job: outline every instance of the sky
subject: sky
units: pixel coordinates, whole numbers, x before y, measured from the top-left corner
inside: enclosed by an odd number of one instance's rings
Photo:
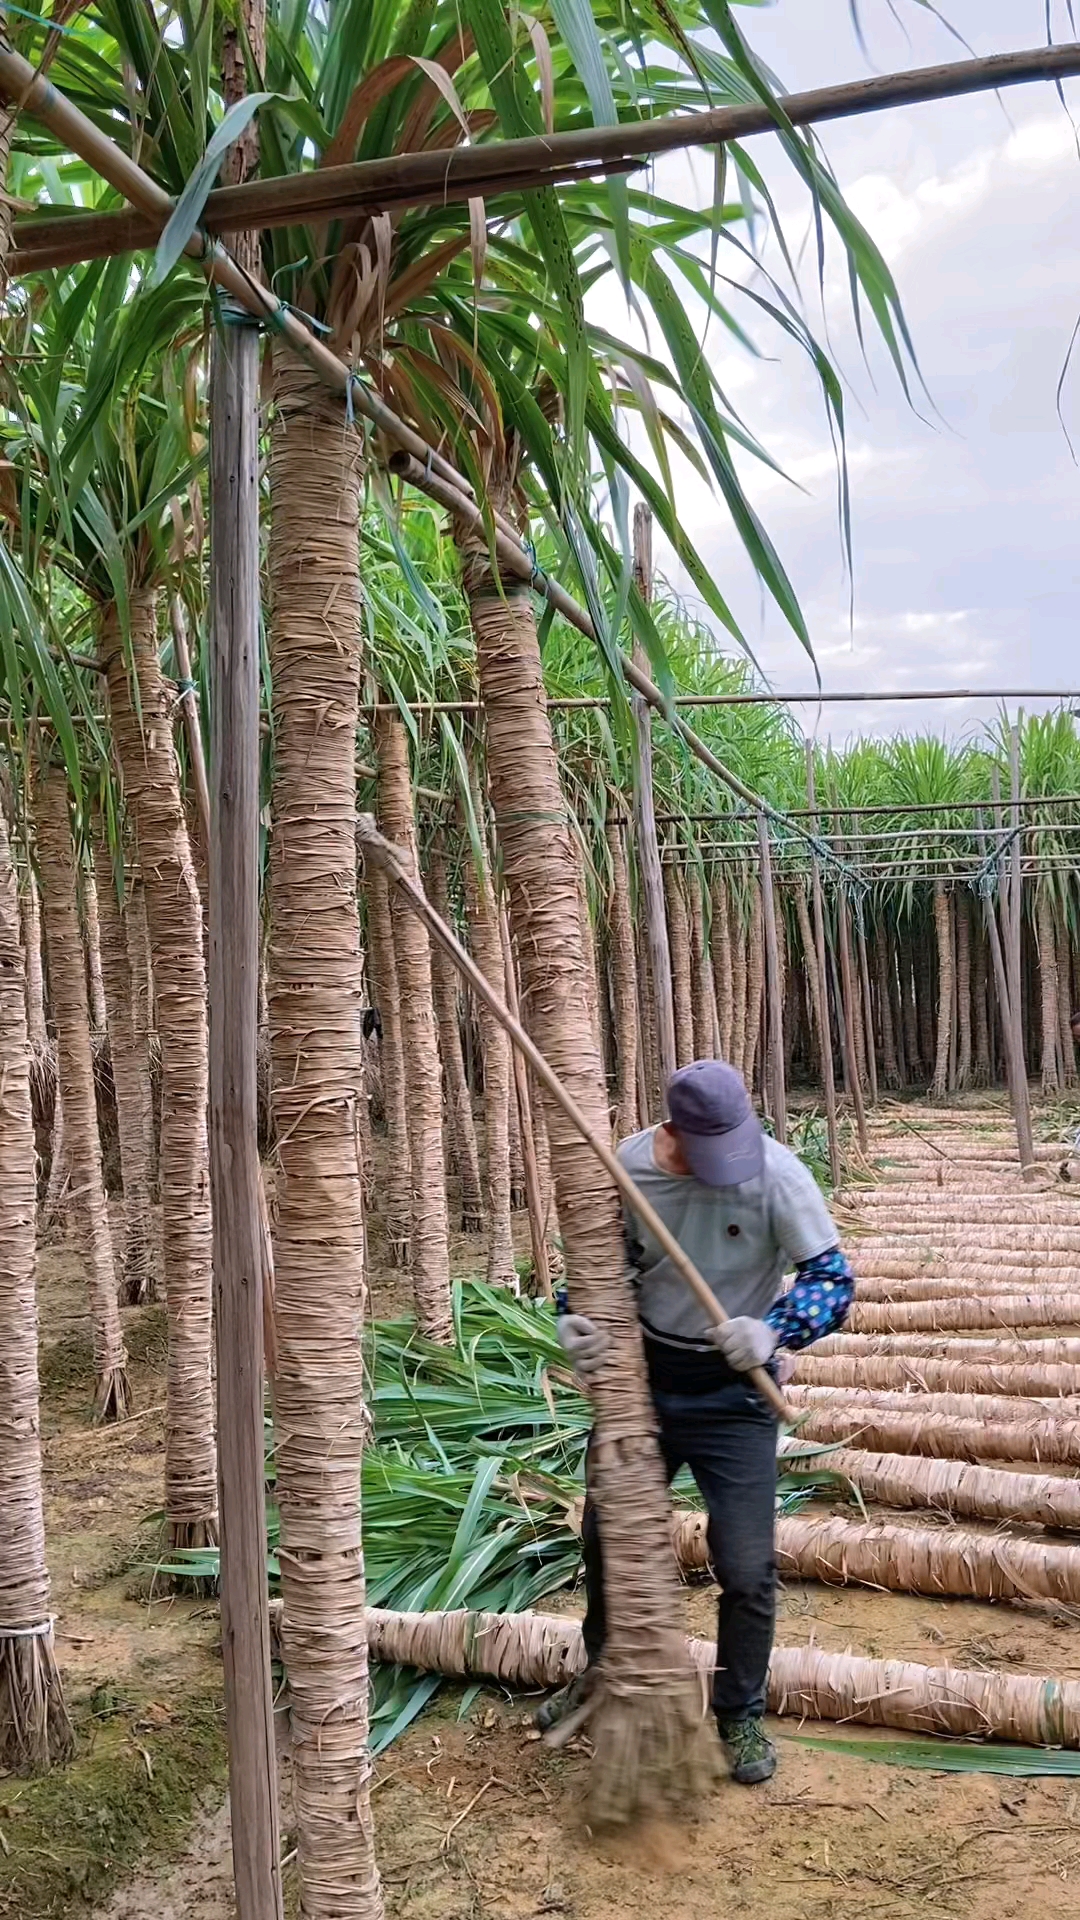
[[[855,336],[839,257],[830,260],[822,309],[812,251],[799,266],[806,313],[820,335],[822,322],[845,380],[853,514],[854,614],[838,528],[835,465],[817,384],[803,357],[769,342],[770,359],[756,360],[709,330],[709,355],[734,403],[790,477],[786,481],[743,462],[743,477],[803,605],[825,690],[957,687],[1080,689],[1080,476],[1057,410],[1057,388],[1080,312],[1080,139],[1052,83],[864,116],[820,128],[821,141],[847,200],[873,235],[895,275],[927,392],[909,405],[881,347],[871,340],[865,360]],[[738,16],[753,46],[789,91],[967,56],[964,50],[917,0],[859,0],[866,50],[858,45],[848,0],[781,0]],[[782,692],[812,688],[814,669],[779,613],[763,599],[731,527],[703,484],[684,468],[678,491],[679,512],[738,616],[770,685]],[[839,743],[855,734],[931,729],[964,736],[999,709],[985,700],[795,709],[805,727]],[[1046,0],[941,0],[941,10],[977,55],[1036,46],[1046,40]],[[765,137],[749,144],[776,192],[789,240],[807,236],[807,200]],[[712,157],[697,153],[658,163],[658,191],[711,198]],[[1062,394],[1061,414],[1080,455],[1080,346]],[[658,567],[689,600],[693,591],[671,554],[658,549]],[[1073,39],[1063,0],[1054,0],[1056,39]],[[1069,109],[1080,127],[1079,81],[1065,84]]]

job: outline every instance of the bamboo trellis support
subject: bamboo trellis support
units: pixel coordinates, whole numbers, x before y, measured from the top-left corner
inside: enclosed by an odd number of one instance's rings
[[[842,1175],[831,1028],[829,988],[820,864],[816,846],[811,844],[811,881],[814,951],[808,958],[817,971],[818,989],[814,1002],[819,1013],[819,1043],[830,1168],[834,1188],[839,1186]],[[807,790],[810,801],[809,817],[816,835],[819,820],[814,808],[815,792],[814,744],[809,739],[805,744],[805,758]]]
[[[694,145],[712,146],[776,129],[776,109],[765,103],[751,102],[690,115],[670,115],[437,152],[414,152],[215,190],[203,211],[206,229],[220,232],[352,215],[433,201],[437,204],[635,168],[652,155]],[[1080,46],[1062,44],[903,72],[784,97],[783,112],[792,124],[801,125],[1039,79],[1058,79],[1080,70]],[[160,210],[16,220],[11,272],[25,272],[153,246],[171,207]],[[20,102],[25,86],[7,81],[9,97]],[[31,97],[26,109],[40,111],[40,100]],[[797,696],[815,702],[817,694]]]
[[[796,1377],[801,1384],[897,1389],[908,1385],[926,1391],[1050,1398],[1072,1397],[1080,1394],[1080,1367],[1074,1366],[908,1359],[902,1356],[847,1359],[836,1357],[816,1358],[812,1349],[797,1355]]]
[[[424,921],[432,937],[438,940],[472,989],[500,1021],[516,1049],[522,1053],[535,1074],[604,1167],[631,1208],[644,1223],[711,1320],[721,1325],[728,1317],[680,1245],[616,1157],[609,1144],[597,1136],[538,1048],[513,1016],[451,930],[432,909],[420,887],[402,865],[396,849],[379,834],[370,815],[357,816],[357,842],[364,858],[383,870],[411,910]],[[788,1422],[791,1416],[778,1386],[764,1368],[754,1368],[747,1376],[781,1419]]]
[[[986,1737],[1035,1746],[1080,1747],[1080,1684],[1036,1675],[931,1668],[908,1662],[874,1660],[803,1647],[774,1649],[769,1672],[768,1704],[771,1712],[792,1717],[890,1727],[927,1734]],[[367,1629],[372,1658],[457,1678],[488,1678],[506,1687],[549,1688],[563,1685],[586,1665],[579,1623],[569,1618],[536,1614],[402,1613],[368,1608]],[[693,1639],[688,1649],[706,1684],[715,1663],[715,1646]]]

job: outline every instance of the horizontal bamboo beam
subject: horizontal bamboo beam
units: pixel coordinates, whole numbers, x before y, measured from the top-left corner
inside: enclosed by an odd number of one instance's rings
[[[880,816],[912,816],[930,814],[978,813],[991,807],[992,801],[984,800],[913,803],[892,802],[861,806],[837,806],[823,807],[817,811],[807,808],[792,808],[787,810],[788,818],[847,819]],[[714,823],[744,821],[750,816],[738,810],[721,811],[680,814],[669,813],[657,815],[657,824],[671,824],[685,820],[697,823]],[[1022,809],[1049,808],[1068,805],[1080,807],[1080,793],[1059,795],[1027,796],[1014,803]]]
[[[1045,689],[932,689],[907,692],[893,691],[878,692],[856,691],[778,693],[770,690],[719,694],[686,694],[675,696],[671,703],[677,708],[705,708],[753,705],[827,704],[876,701],[929,701],[959,699],[1044,699],[1064,701],[1080,697],[1073,691]],[[433,714],[472,714],[480,711],[479,700],[406,702],[408,711],[418,716]],[[547,704],[549,711],[601,710],[611,706],[610,696],[549,697]],[[361,715],[371,716],[383,711],[396,712],[401,710],[396,702],[376,702],[361,706]]]
[[[778,129],[782,113],[790,124],[800,126],[1040,80],[1058,80],[1080,72],[1080,43],[1067,43],[896,73],[786,96],[779,107],[756,103],[455,149],[412,153],[221,188],[210,195],[204,214],[204,228],[214,234],[425,204],[443,204],[629,169],[660,153],[692,146],[711,146]],[[15,274],[153,246],[169,213],[143,212],[17,219],[9,268]]]

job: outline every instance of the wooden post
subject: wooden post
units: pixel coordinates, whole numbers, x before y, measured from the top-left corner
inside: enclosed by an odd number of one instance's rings
[[[656,1020],[662,1115],[642,1115],[647,1120],[666,1114],[666,1087],[677,1065],[672,979],[663,882],[654,807],[651,716],[651,708],[639,694],[632,699],[634,719],[634,789],[633,800],[634,838],[646,920],[647,943]],[[645,503],[635,505],[633,532],[635,581],[645,601],[652,599],[652,515]]]
[[[878,1087],[873,1004],[865,929],[860,920],[856,929],[860,971],[862,984],[867,1067],[869,1079],[871,1104],[876,1107],[878,1103]]]
[[[757,815],[766,971],[766,1004],[768,1043],[767,1058],[767,1077],[775,1136],[781,1143],[786,1143],[787,1123],[782,997],[771,856],[767,819],[762,810]]]
[[[512,1046],[511,1050],[519,1120],[519,1126],[535,1277],[538,1286],[545,1299],[553,1297],[546,1235],[546,1220],[537,1162],[527,1064],[518,1049]],[[504,900],[499,901],[499,929],[503,955],[506,1005],[515,1020],[520,1021],[518,986],[508,919]]]
[[[216,1337],[221,1554],[221,1613],[237,1920],[282,1920],[276,1745],[271,1685],[263,1430],[263,1228],[257,1136],[256,1066],[259,958],[259,335],[247,324],[221,326],[215,336],[211,385],[211,828],[208,845],[211,908],[209,971],[210,1057],[209,1123]]]
[[[814,936],[821,1016],[820,1042],[823,1085],[831,1176],[834,1187],[839,1186],[843,1174],[839,1144],[831,1027],[824,915],[819,861],[816,849],[811,846],[811,872]],[[811,811],[811,829],[817,834],[818,818],[815,809],[815,774],[812,742],[807,741],[805,746],[808,807]]]

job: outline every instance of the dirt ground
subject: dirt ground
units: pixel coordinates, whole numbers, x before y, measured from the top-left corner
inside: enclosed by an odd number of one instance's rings
[[[842,1902],[845,1920],[924,1915],[929,1908],[977,1920],[1073,1910],[1080,1885],[1080,1781],[935,1774],[802,1743],[837,1740],[838,1729],[776,1724],[782,1767],[769,1786],[747,1791],[721,1779],[679,1826],[634,1831],[615,1844],[598,1845],[583,1823],[589,1752],[582,1745],[552,1755],[529,1728],[529,1701],[488,1693],[459,1721],[459,1693],[450,1688],[378,1764],[375,1812],[390,1920],[526,1920],[549,1914],[576,1920],[622,1920],[647,1906],[673,1920],[739,1913],[751,1920],[818,1920]],[[58,1650],[81,1741],[54,1816],[43,1791],[0,1779],[0,1915],[35,1920],[67,1915],[119,1920],[231,1920],[228,1821],[223,1788],[216,1606],[155,1590],[146,1573],[162,1486],[164,1322],[158,1307],[128,1315],[137,1415],[122,1428],[87,1429],[88,1362],[78,1260],[48,1249],[41,1260],[45,1469]],[[779,1642],[966,1666],[1005,1667],[1080,1679],[1077,1619],[1051,1608],[994,1606],[788,1583],[780,1594]],[[712,1636],[714,1597],[704,1586],[686,1590],[687,1628]],[[407,1304],[401,1275],[388,1275],[375,1285],[375,1312],[396,1312]],[[108,1791],[116,1777],[130,1782],[135,1832],[126,1832]],[[213,1740],[183,1767],[192,1714]],[[476,1267],[476,1243],[457,1243],[460,1269]],[[283,1847],[292,1848],[286,1778]],[[287,1897],[295,1913],[296,1888],[286,1868]],[[77,1831],[65,1808],[78,1805]]]

